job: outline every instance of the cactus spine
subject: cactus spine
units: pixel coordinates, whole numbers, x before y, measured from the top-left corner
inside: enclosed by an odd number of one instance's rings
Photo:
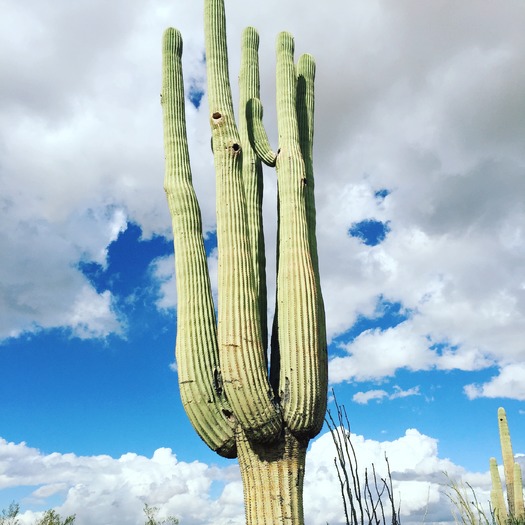
[[[503,462],[507,496],[508,512],[506,507],[501,480],[498,469],[496,458],[490,458],[490,470],[492,482],[491,501],[497,521],[500,525],[505,524],[509,516],[513,518],[522,518],[524,515],[524,507],[523,490],[521,470],[519,464],[514,462],[514,457],[506,414],[504,409],[500,407],[498,410],[498,423]]]
[[[258,35],[254,28],[246,28],[242,41],[239,125],[235,122],[229,78],[224,0],[205,0],[205,29],[209,111],[217,189],[218,284],[219,289],[218,318],[216,322],[203,242],[200,210],[193,188],[186,134],[182,66],[182,40],[179,31],[169,27],[163,37],[163,77],[161,99],[163,109],[166,168],[164,185],[172,218],[178,298],[176,355],[182,403],[195,429],[208,446],[224,457],[238,457],[243,481],[247,524],[291,523],[303,524],[302,491],[307,442],[321,431],[326,408],[327,368],[325,317],[320,285],[315,230],[315,211],[312,155],[315,65],[312,56],[304,55],[295,66],[293,37],[282,32],[277,39],[277,94],[279,153],[272,152],[262,122],[262,105],[259,100]],[[262,219],[262,162],[276,167],[278,182],[277,301],[272,333],[270,373],[267,356],[268,333],[264,243]]]

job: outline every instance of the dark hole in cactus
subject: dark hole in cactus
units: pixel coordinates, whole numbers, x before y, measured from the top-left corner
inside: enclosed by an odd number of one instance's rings
[[[240,150],[240,145],[238,143],[234,143],[232,146],[233,151],[237,152],[238,151]]]
[[[213,383],[214,389],[219,397],[220,396],[221,396],[223,391],[223,387],[222,376],[220,371],[218,368],[214,368],[213,375]]]
[[[290,402],[291,393],[290,392],[290,379],[287,377],[285,377],[285,386],[284,391],[281,391],[281,398],[284,404],[286,404]]]
[[[213,120],[218,121],[222,116],[220,112],[214,112],[212,115]]]
[[[233,419],[233,413],[231,411],[224,409],[223,408],[222,412],[226,419],[230,421],[234,420]]]

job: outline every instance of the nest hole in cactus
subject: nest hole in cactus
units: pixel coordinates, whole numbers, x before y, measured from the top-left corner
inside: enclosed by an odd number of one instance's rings
[[[232,421],[234,418],[233,414],[231,411],[224,409],[223,408],[222,412],[224,416],[228,421]]]

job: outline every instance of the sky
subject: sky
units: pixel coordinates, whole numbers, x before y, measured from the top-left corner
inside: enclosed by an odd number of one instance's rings
[[[314,153],[320,270],[327,317],[330,364],[330,410],[334,410],[333,394],[347,409],[360,466],[384,469],[387,454],[404,523],[453,523],[443,473],[474,486],[481,502],[489,500],[488,458],[500,456],[496,408],[506,408],[515,453],[525,467],[525,31],[524,2],[340,0],[304,3],[300,0],[226,0],[230,70],[235,101],[241,30],[251,24],[260,31],[261,95],[271,144],[276,144],[274,45],[278,31],[289,30],[295,37],[297,56],[305,51],[316,57],[316,121]],[[176,26],[183,34],[188,137],[195,187],[201,206],[212,285],[216,284],[215,192],[207,108],[202,2],[183,0],[56,0],[52,2],[0,0],[0,71],[0,216],[0,509],[19,501],[23,525],[29,525],[51,506],[63,515],[76,514],[78,525],[143,524],[142,506],[147,502],[191,525],[244,523],[239,466],[210,452],[192,429],[180,404],[173,350],[176,333],[176,297],[170,220],[163,190],[164,161],[160,102],[161,37],[165,27]],[[325,427],[308,452],[305,486],[305,514],[308,525],[344,523],[331,438]],[[274,282],[276,194],[275,172],[264,171],[268,282]]]

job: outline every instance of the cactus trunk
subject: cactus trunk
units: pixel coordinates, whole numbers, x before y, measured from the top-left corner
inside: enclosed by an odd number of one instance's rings
[[[504,471],[507,489],[507,494],[508,510],[510,515],[514,515],[514,457],[506,414],[504,409],[500,407],[498,410],[498,423]]]
[[[327,400],[327,362],[325,317],[320,285],[315,224],[315,211],[312,155],[315,63],[310,55],[303,56],[295,67],[293,37],[282,32],[277,39],[277,95],[279,146],[277,154],[270,149],[262,121],[262,105],[259,100],[258,33],[251,27],[243,33],[240,84],[239,124],[235,120],[229,79],[224,0],[205,0],[205,26],[209,111],[217,190],[218,285],[218,318],[216,322],[202,236],[200,210],[193,188],[185,126],[182,69],[182,40],[177,30],[167,29],[163,43],[163,81],[161,101],[163,107],[166,160],[165,188],[172,219],[178,293],[176,354],[182,403],[195,429],[208,446],[225,457],[238,457],[243,482],[247,524],[303,524],[302,491],[307,444],[322,428]],[[277,301],[272,333],[270,373],[268,369],[267,346],[268,341],[264,235],[262,220],[262,162],[277,169],[278,188]]]
[[[237,440],[239,462],[243,484],[246,519],[247,524],[252,525],[284,524],[297,525],[304,524],[303,513],[303,483],[307,442],[299,440],[289,431],[284,437],[269,445],[259,445],[240,435]]]

